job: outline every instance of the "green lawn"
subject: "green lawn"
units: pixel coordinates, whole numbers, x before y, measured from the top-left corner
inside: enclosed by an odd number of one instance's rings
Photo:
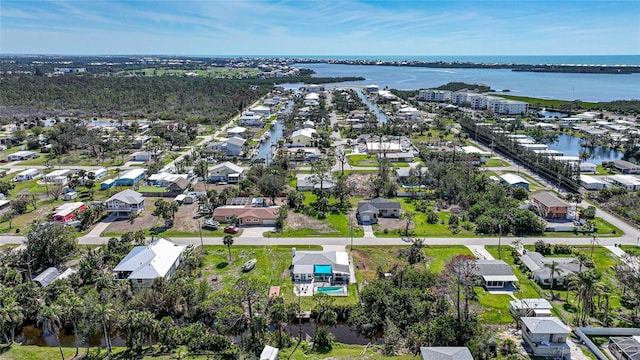
[[[137,191],[141,192],[154,193],[164,193],[166,189],[164,187],[156,186],[139,186]]]
[[[509,302],[513,300],[511,296],[504,294],[491,294],[482,287],[476,287],[474,290],[477,296],[479,304],[484,307],[484,311],[481,312],[479,316],[481,321],[486,324],[507,324],[514,323],[514,319],[509,312]]]
[[[56,347],[23,346],[22,346],[14,344],[12,347],[0,347],[0,359],[5,360],[31,360],[54,359],[59,359],[60,357],[59,349]],[[63,348],[64,357],[68,359],[72,358],[75,353],[75,348]]]
[[[223,286],[232,286],[233,282],[242,275],[241,266],[247,261],[253,258],[259,259],[253,270],[245,275],[257,278],[271,286],[281,286],[281,295],[288,301],[294,302],[298,300],[293,291],[293,286],[287,271],[291,263],[293,247],[300,251],[317,250],[322,250],[322,246],[297,245],[299,246],[249,246],[235,245],[231,246],[232,262],[228,263],[228,249],[224,246],[214,246],[206,245],[207,253],[204,263],[204,276],[213,277],[213,283],[217,283]],[[357,288],[355,284],[349,286],[349,297],[335,297],[336,304],[355,304],[357,300]],[[315,306],[312,297],[301,297],[301,305],[303,309],[308,310]]]
[[[495,93],[491,95],[496,96],[514,100],[522,101],[526,102],[530,104],[539,104],[539,106],[544,107],[548,109],[558,109],[561,105],[573,102],[570,100],[546,99],[529,97],[509,95],[507,95],[500,93]],[[588,102],[580,102],[580,109],[591,109],[596,107],[598,103]]]
[[[484,167],[504,167],[509,166],[511,165],[507,162],[500,159],[494,158],[489,158],[491,159],[486,159],[485,163],[481,165]]]
[[[346,157],[347,163],[352,166],[367,167],[378,167],[377,155],[355,154],[351,154]]]
[[[408,211],[415,214],[414,226],[411,230],[413,236],[418,237],[478,237],[474,232],[465,230],[461,227],[458,227],[457,233],[451,229],[448,228],[449,217],[452,216],[450,212],[443,211],[437,212],[439,218],[439,222],[435,224],[430,224],[427,220],[427,214],[423,212],[416,212],[415,205],[410,199],[407,199],[399,201],[404,212]],[[402,235],[397,231],[389,231],[385,233],[383,228],[378,226],[374,232],[377,237],[399,237]],[[397,220],[402,223],[405,220]]]
[[[388,271],[397,264],[401,266],[409,266],[407,260],[399,255],[401,249],[407,248],[405,246],[389,245],[381,245],[379,246],[354,246],[354,255],[357,259],[355,261],[365,264],[370,264],[364,269],[358,269],[359,277],[365,280],[370,280],[375,278],[379,268],[384,271]],[[446,264],[453,256],[461,254],[468,255],[472,254],[470,250],[466,247],[461,245],[423,245],[423,250],[427,258],[424,262],[413,265],[418,268],[427,268],[437,273],[441,272]]]

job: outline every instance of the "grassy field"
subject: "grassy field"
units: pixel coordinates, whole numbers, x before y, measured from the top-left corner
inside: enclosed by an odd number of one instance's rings
[[[457,233],[448,228],[448,223],[451,213],[446,211],[436,212],[439,218],[439,222],[435,224],[430,224],[427,220],[427,214],[423,212],[417,212],[415,208],[415,204],[408,199],[399,202],[401,203],[403,212],[412,212],[415,214],[414,225],[410,232],[414,237],[478,237],[474,232],[465,230],[461,227],[458,228]],[[389,231],[385,233],[383,228],[377,227],[374,232],[377,237],[401,237],[400,233],[396,231]],[[405,220],[397,220],[402,222]]]
[[[291,264],[293,247],[300,251],[322,250],[321,246],[248,246],[235,245],[231,247],[231,255],[232,261],[228,263],[228,249],[224,246],[206,246],[207,254],[204,263],[204,276],[211,278],[213,282],[222,286],[232,286],[233,282],[241,276],[248,276],[258,278],[270,286],[280,286],[282,296],[288,301],[297,302],[298,300],[293,291],[293,285],[289,277],[288,269]],[[349,285],[349,297],[335,297],[336,304],[354,304],[357,300],[357,289],[355,285]],[[253,258],[258,260],[255,269],[246,274],[242,274],[241,267],[244,263]],[[301,297],[301,307],[307,311],[315,305],[312,297]]]
[[[488,324],[509,324],[514,322],[514,319],[509,311],[509,303],[512,299],[511,296],[504,294],[491,294],[482,287],[476,287],[474,290],[476,294],[479,304],[484,307],[484,311],[481,312],[479,316],[482,322]]]
[[[506,167],[511,165],[507,162],[500,159],[494,158],[489,158],[491,159],[486,159],[485,163],[481,165],[484,167]]]
[[[351,345],[334,343],[331,350],[323,353],[306,353],[307,344],[302,342],[301,346],[281,349],[279,354],[281,359],[305,360],[324,359],[333,359],[337,360],[358,359],[378,360],[385,359],[416,359],[411,355],[383,356],[380,352],[380,347],[375,345],[366,347],[361,345]],[[0,348],[0,360],[29,360],[60,359],[59,349],[55,347],[44,347],[14,345],[8,348]],[[216,358],[212,355],[187,355],[186,347],[182,347],[171,354],[157,354],[157,348],[143,348],[142,354],[130,354],[124,347],[114,347],[112,354],[113,360],[120,360],[137,358],[142,360],[165,359],[203,360]],[[93,358],[106,358],[107,353],[105,349],[92,348],[89,355]],[[75,353],[75,348],[63,348],[65,358],[70,359]],[[81,354],[84,354],[84,349],[81,349]]]
[[[546,99],[529,97],[508,95],[497,93],[492,94],[492,96],[496,96],[508,99],[521,101],[526,102],[530,104],[537,104],[548,109],[558,109],[562,105],[567,104],[573,102],[569,100]],[[589,102],[580,102],[580,109],[591,109],[597,107],[597,103]]]
[[[365,264],[365,270],[359,268],[358,272],[360,277],[364,280],[370,280],[376,277],[379,268],[384,271],[388,271],[396,265],[401,266],[410,266],[405,258],[400,256],[400,250],[407,247],[394,245],[392,246],[354,246],[354,251],[355,261]],[[427,257],[426,261],[413,265],[417,268],[429,269],[437,273],[441,272],[446,264],[453,256],[461,254],[470,255],[472,254],[470,250],[464,246],[458,245],[447,246],[443,245],[423,245],[423,251]]]

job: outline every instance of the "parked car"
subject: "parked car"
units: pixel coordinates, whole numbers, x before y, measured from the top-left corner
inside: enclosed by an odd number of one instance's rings
[[[239,228],[234,226],[227,226],[224,228],[224,232],[226,233],[235,234],[239,232]]]

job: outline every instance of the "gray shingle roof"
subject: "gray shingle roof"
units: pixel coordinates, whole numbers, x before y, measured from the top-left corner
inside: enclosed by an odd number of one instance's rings
[[[127,189],[116,194],[107,200],[107,202],[115,200],[118,200],[125,203],[130,204],[138,204],[140,203],[144,200],[143,195],[133,190]]]
[[[423,360],[474,360],[472,355],[467,347],[421,347],[420,349]]]

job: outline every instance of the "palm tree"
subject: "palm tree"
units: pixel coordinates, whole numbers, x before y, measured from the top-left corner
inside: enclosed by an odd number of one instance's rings
[[[55,335],[58,345],[61,357],[63,360],[65,359],[59,338],[59,334],[62,327],[62,324],[58,315],[61,311],[60,307],[56,304],[49,306],[42,305],[40,308],[37,315],[37,324],[42,327],[43,333],[51,333]]]
[[[62,309],[61,316],[62,320],[67,323],[71,323],[74,331],[74,341],[76,349],[75,357],[77,357],[79,352],[78,339],[78,325],[83,314],[84,308],[84,303],[79,297],[74,294],[68,296],[63,294],[59,299],[60,305],[61,311]]]
[[[230,235],[225,235],[223,239],[223,243],[228,249],[228,258],[230,264],[231,262],[231,254],[230,249],[234,242],[234,240],[232,236]]]
[[[112,349],[111,342],[109,337],[108,328],[109,323],[112,321],[115,315],[115,312],[111,304],[107,303],[99,303],[94,305],[94,309],[97,317],[100,321],[102,325],[103,329],[103,334],[107,348],[108,354],[108,358],[111,359],[111,353]]]
[[[13,301],[8,303],[3,304],[0,308],[0,327],[5,335],[4,330],[7,328],[9,328],[11,335],[10,343],[13,343],[15,339],[15,328],[20,325],[24,320],[24,316],[23,309],[17,302]]]
[[[580,310],[578,320],[578,324],[584,324],[588,316],[590,315],[593,303],[594,294],[597,287],[595,286],[602,276],[595,269],[591,269],[577,274],[578,280],[578,298],[580,306]]]
[[[562,269],[557,266],[560,264],[555,261],[553,261],[550,263],[545,264],[545,267],[548,267],[550,270],[550,275],[551,281],[550,285],[551,299],[555,299],[555,296],[553,290],[554,284],[556,280],[555,277],[562,274]]]

